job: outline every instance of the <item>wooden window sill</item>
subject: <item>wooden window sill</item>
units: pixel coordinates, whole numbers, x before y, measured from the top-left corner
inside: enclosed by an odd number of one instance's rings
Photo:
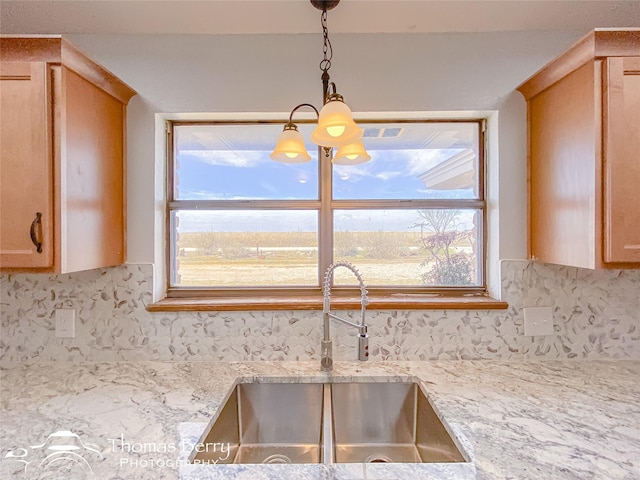
[[[149,312],[171,311],[247,311],[270,310],[323,310],[323,298],[319,295],[307,295],[291,297],[276,296],[252,297],[211,297],[165,298],[146,307]],[[412,294],[370,295],[367,310],[496,310],[508,308],[508,304],[485,295],[444,295]],[[360,297],[331,296],[331,308],[337,310],[352,310],[360,308]]]

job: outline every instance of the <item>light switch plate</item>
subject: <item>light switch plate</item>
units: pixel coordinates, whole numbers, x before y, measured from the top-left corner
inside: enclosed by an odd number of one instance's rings
[[[553,312],[552,307],[523,307],[524,323],[524,336],[546,336],[554,334],[553,319]]]
[[[61,338],[75,338],[75,309],[64,308],[55,310],[55,336]]]

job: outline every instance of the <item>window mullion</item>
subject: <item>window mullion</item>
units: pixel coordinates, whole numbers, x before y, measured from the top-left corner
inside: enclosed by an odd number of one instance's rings
[[[169,210],[230,210],[234,209],[238,210],[275,209],[300,210],[311,210],[320,208],[320,202],[316,200],[253,200],[249,201],[243,200],[233,201],[235,200],[181,200],[177,201],[169,202]]]
[[[332,151],[325,151],[322,147],[318,147],[319,169],[319,189],[320,201],[318,231],[319,239],[319,266],[318,277],[319,285],[322,286],[324,273],[333,261],[333,212],[331,203],[332,197],[332,165],[331,161]]]
[[[167,182],[166,192],[168,201],[165,210],[165,240],[168,235],[168,244],[165,245],[166,253],[166,261],[165,265],[166,271],[166,286],[168,290],[175,283],[176,277],[176,269],[175,265],[176,259],[176,238],[177,232],[174,226],[173,216],[171,211],[170,204],[175,199],[175,155],[176,147],[174,143],[174,130],[173,123],[169,121],[165,123],[165,171]]]
[[[474,199],[421,199],[419,200],[334,200],[330,203],[333,209],[409,209],[483,209],[486,203],[482,200]]]

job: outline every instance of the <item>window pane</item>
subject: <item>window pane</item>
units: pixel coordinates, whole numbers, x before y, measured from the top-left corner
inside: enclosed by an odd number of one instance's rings
[[[269,157],[284,124],[250,124],[228,125],[179,125],[174,128],[175,144],[174,196],[176,200],[230,200],[265,199],[318,199],[318,189],[317,145],[310,143],[306,146],[313,161],[297,165],[287,165],[272,161]],[[299,125],[299,130],[305,138],[310,138],[311,125]]]
[[[424,286],[477,286],[481,284],[478,267],[481,256],[482,223],[481,210],[464,209],[394,210],[335,210],[334,215],[334,259],[352,262],[360,270],[367,285]],[[356,285],[353,276],[345,269],[337,269],[334,277],[337,285]]]
[[[318,256],[317,211],[305,211],[265,210],[189,211],[182,210],[174,213],[173,221],[177,232],[175,242],[175,286],[210,286],[219,287],[230,286],[261,287],[280,286],[318,286]]]
[[[364,129],[363,142],[372,159],[364,164],[352,166],[334,165],[333,182],[333,199],[468,199],[479,198],[478,187],[478,154],[479,132],[477,123],[375,123],[363,124]]]

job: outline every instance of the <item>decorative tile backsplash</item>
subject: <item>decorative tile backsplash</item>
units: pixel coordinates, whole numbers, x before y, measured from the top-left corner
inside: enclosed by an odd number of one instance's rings
[[[320,311],[212,312],[148,313],[144,306],[151,301],[152,265],[127,265],[119,267],[64,275],[6,274],[0,276],[0,314],[1,318],[0,365],[6,367],[22,362],[69,361],[221,360],[228,361],[319,359],[322,320]],[[371,360],[489,359],[640,358],[640,270],[594,271],[522,261],[503,261],[501,265],[502,299],[509,303],[508,310],[470,311],[434,310],[368,311]],[[555,336],[524,337],[522,307],[553,306]],[[356,359],[356,336],[352,330],[333,322],[334,358],[344,360]],[[76,308],[76,338],[55,338],[55,308]],[[349,317],[359,312],[345,312]]]

